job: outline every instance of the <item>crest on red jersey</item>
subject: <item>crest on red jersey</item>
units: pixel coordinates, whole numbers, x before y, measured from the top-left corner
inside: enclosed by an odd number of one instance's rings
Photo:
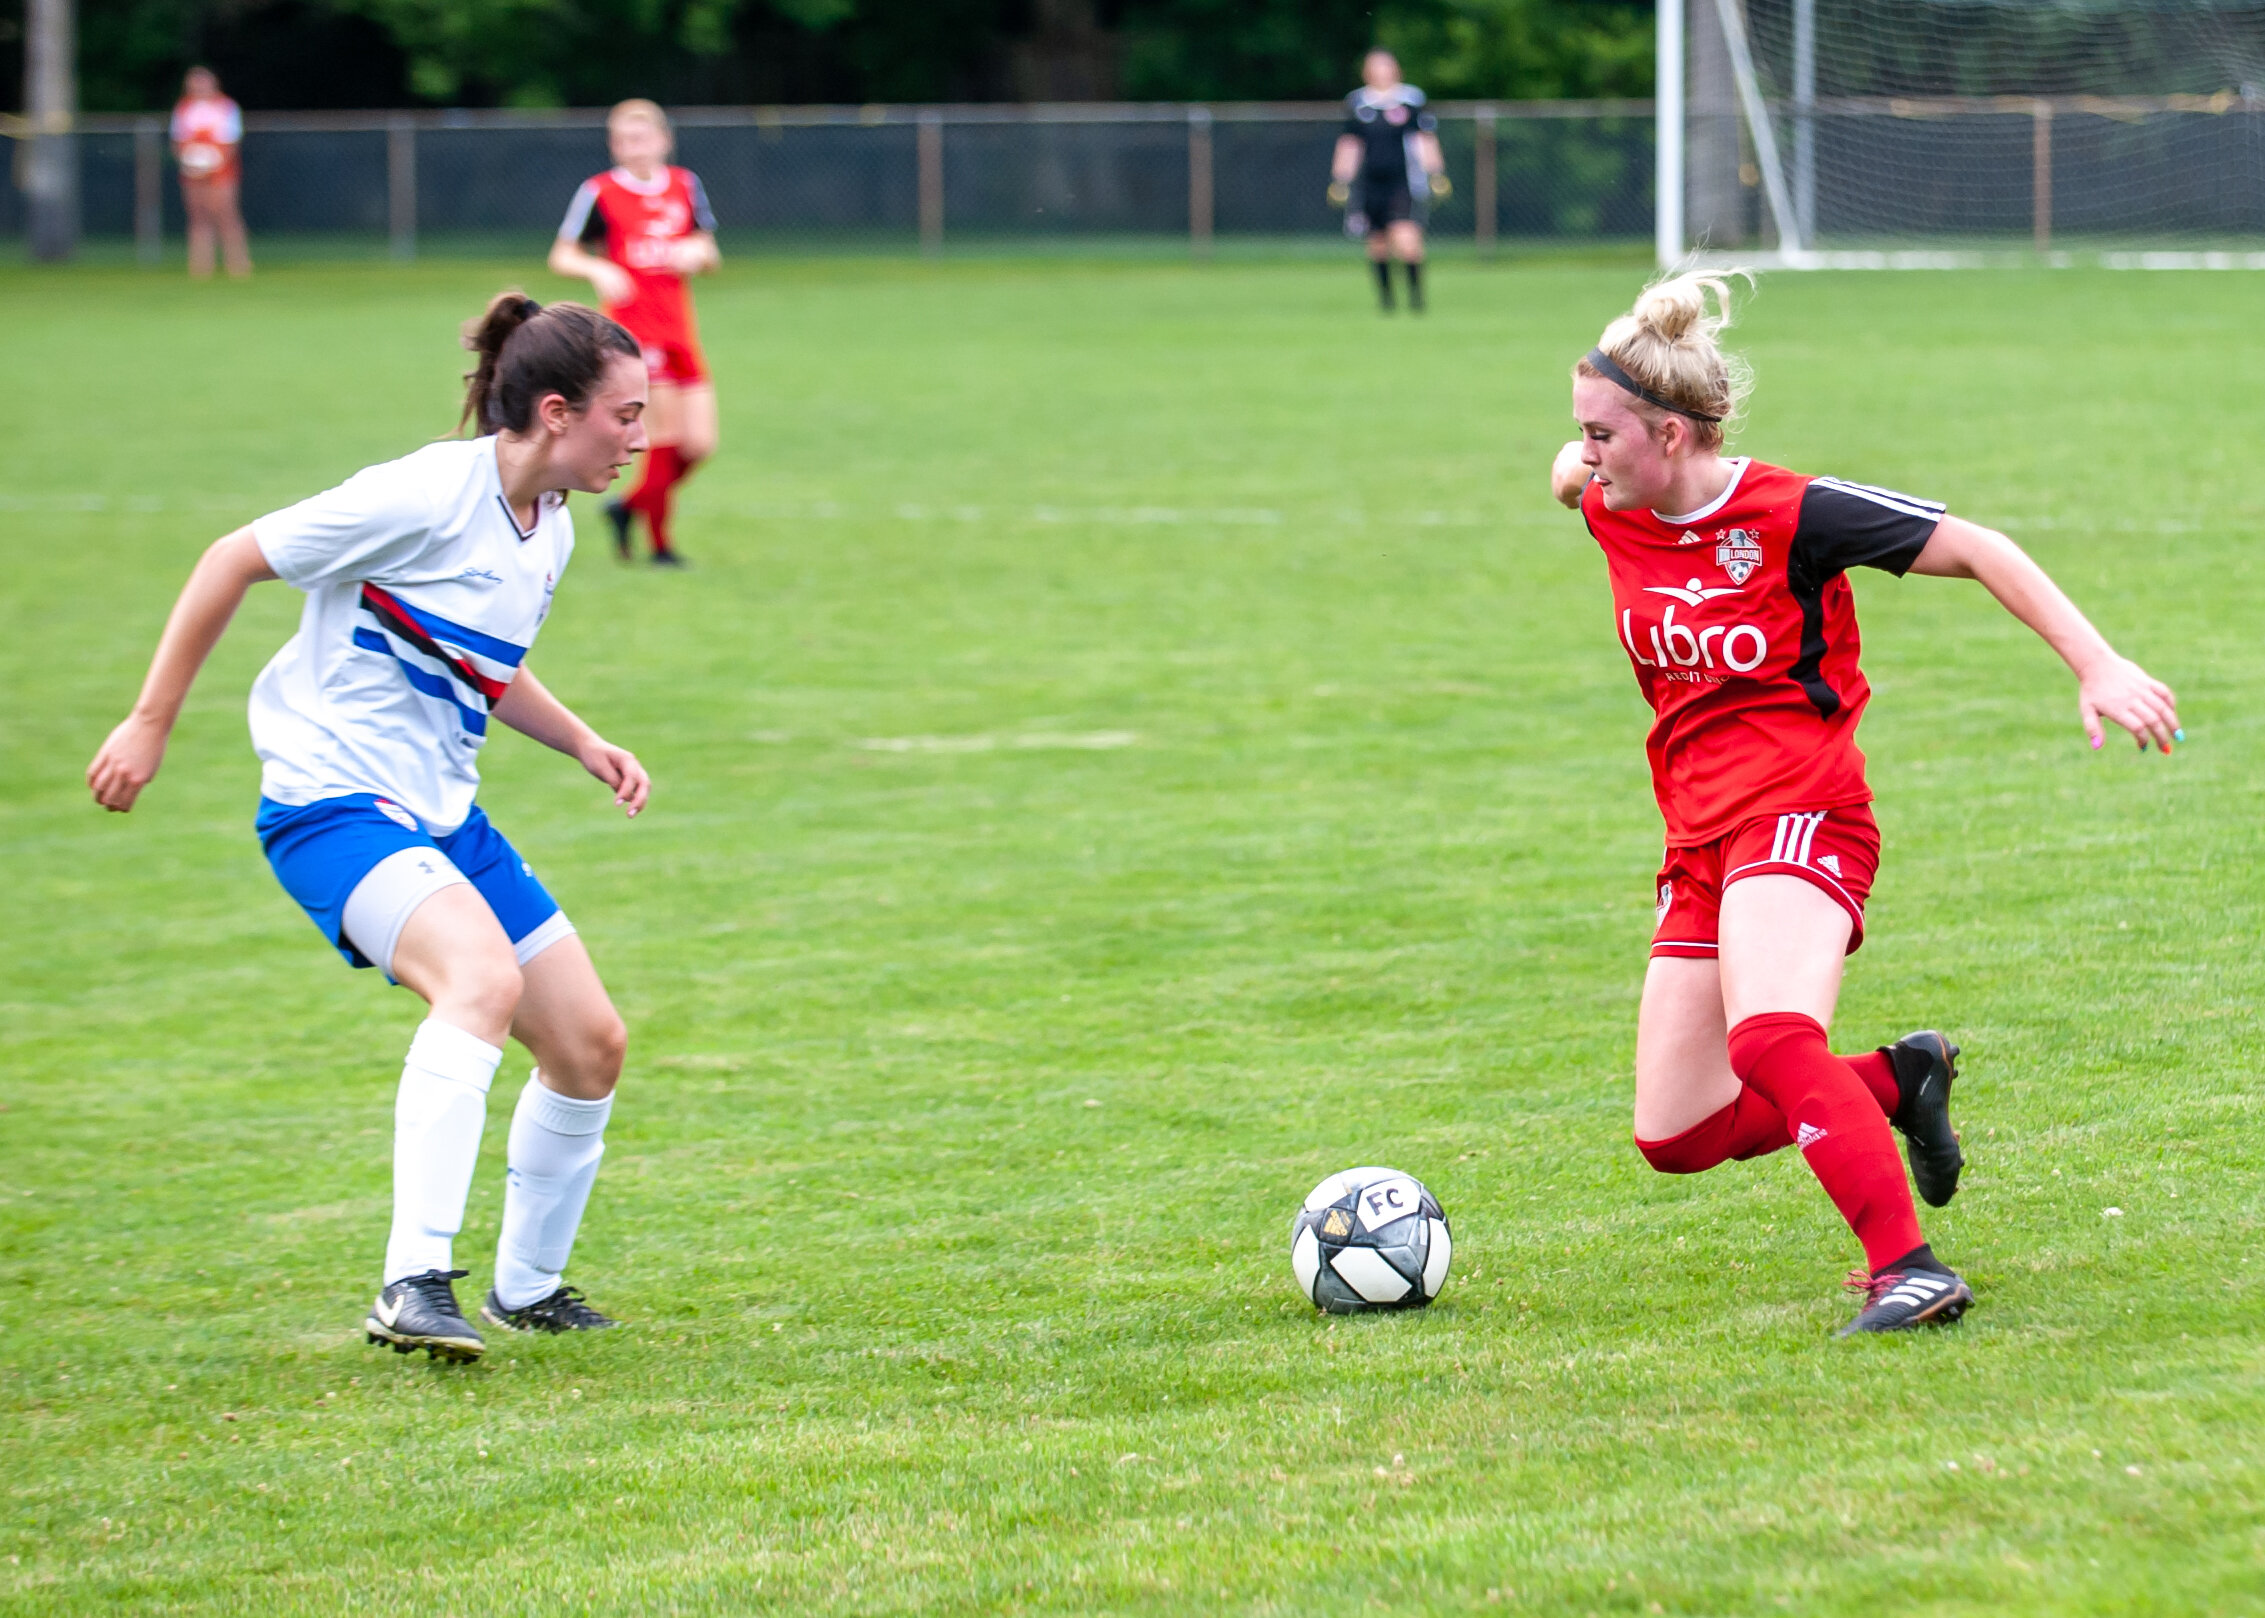
[[[1734,527],[1721,536],[1715,550],[1715,560],[1735,585],[1743,585],[1760,566],[1763,560],[1763,550],[1757,538],[1746,530]]]

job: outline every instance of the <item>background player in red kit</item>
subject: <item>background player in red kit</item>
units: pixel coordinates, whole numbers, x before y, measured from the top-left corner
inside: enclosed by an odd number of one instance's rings
[[[1745,394],[1744,370],[1718,348],[1729,292],[1722,280],[1686,275],[1649,288],[1574,369],[1574,413],[1584,436],[1559,452],[1551,480],[1558,500],[1579,508],[1608,559],[1616,633],[1656,714],[1647,749],[1667,834],[1656,931],[1639,1014],[1634,1128],[1639,1149],[1662,1172],[1691,1173],[1795,1144],[1863,1245],[1867,1269],[1850,1278],[1866,1304],[1842,1335],[1955,1321],[1973,1301],[1970,1289],[1925,1243],[1889,1128],[1902,1129],[1920,1194],[1937,1207],[1952,1197],[1963,1161],[1947,1108],[1957,1046],[1926,1032],[1860,1057],[1835,1056],[1826,1042],[1847,955],[1858,947],[1880,845],[1855,734],[1867,698],[1847,567],[1975,579],[2058,652],[2079,678],[2078,713],[2095,749],[2106,717],[2167,754],[2180,733],[2172,691],[2114,650],[2035,563],[2007,538],[1909,496],[1723,456],[1724,428]]]
[[[608,142],[615,166],[579,187],[548,258],[553,272],[590,281],[607,313],[642,343],[651,384],[646,423],[651,444],[639,482],[626,499],[606,505],[621,557],[630,557],[632,513],[644,515],[656,565],[680,566],[668,529],[673,490],[717,447],[716,397],[699,347],[687,279],[719,266],[714,219],[701,183],[691,171],[667,163],[674,142],[666,116],[654,102],[635,98],[616,105],[608,116]]]

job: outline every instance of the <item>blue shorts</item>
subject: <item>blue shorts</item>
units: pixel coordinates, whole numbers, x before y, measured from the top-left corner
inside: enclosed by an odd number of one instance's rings
[[[373,794],[356,794],[293,807],[262,798],[255,827],[277,879],[328,940],[357,968],[377,965],[347,937],[346,912],[355,891],[379,865],[406,850],[438,850],[451,883],[458,873],[482,896],[525,962],[538,950],[570,930],[558,904],[511,845],[476,806],[457,830],[435,838],[403,806]]]

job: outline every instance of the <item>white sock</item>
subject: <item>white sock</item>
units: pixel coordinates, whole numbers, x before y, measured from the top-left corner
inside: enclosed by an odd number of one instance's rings
[[[603,1136],[613,1099],[583,1100],[561,1095],[542,1084],[539,1072],[531,1075],[515,1109],[509,1140],[507,1189],[495,1270],[496,1298],[507,1309],[523,1308],[557,1291],[604,1152]]]
[[[452,1239],[460,1230],[484,1124],[487,1094],[502,1050],[452,1025],[429,1018],[419,1026],[410,1048],[397,1094],[394,1157],[394,1210],[384,1269],[385,1283],[432,1270],[451,1270]]]

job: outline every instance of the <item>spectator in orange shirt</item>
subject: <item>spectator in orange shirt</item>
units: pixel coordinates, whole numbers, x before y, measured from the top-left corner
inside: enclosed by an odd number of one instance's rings
[[[231,277],[248,277],[252,268],[239,202],[242,114],[239,105],[222,93],[217,77],[209,68],[193,67],[185,74],[182,97],[173,109],[170,132],[188,224],[188,259],[191,276],[206,279],[213,273],[216,238]]]

